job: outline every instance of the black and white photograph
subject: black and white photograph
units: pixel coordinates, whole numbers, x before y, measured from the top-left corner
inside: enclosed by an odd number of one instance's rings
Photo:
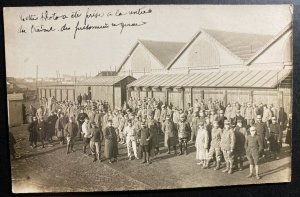
[[[12,193],[127,191],[194,188],[291,182],[293,83],[293,5],[286,4],[270,5],[130,5],[3,7],[4,24],[8,126]]]

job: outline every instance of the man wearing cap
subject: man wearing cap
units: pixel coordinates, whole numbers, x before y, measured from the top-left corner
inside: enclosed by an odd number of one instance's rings
[[[272,123],[270,125],[270,135],[268,139],[269,139],[270,147],[271,157],[272,159],[273,155],[278,161],[282,142],[282,131],[280,127],[279,123],[277,123],[276,117],[272,117]]]
[[[227,120],[225,120],[224,123],[224,127],[220,143],[222,152],[226,163],[226,169],[221,172],[228,172],[228,174],[231,174],[232,172],[234,155],[233,154],[235,143],[235,136],[233,131],[230,127],[230,122]]]
[[[162,132],[163,132],[165,136],[164,137],[164,146],[168,148],[168,150],[167,154],[170,154],[170,148],[172,147],[174,151],[174,154],[177,154],[176,148],[177,140],[177,132],[175,124],[171,120],[169,115],[166,116],[166,120],[163,124],[162,128]]]
[[[219,113],[218,119],[217,119],[219,127],[222,129],[224,128],[224,121],[228,119],[224,116],[224,111],[222,110],[220,110]]]
[[[184,114],[180,115],[180,121],[177,125],[178,137],[179,141],[180,153],[181,156],[183,153],[183,147],[186,155],[187,155],[187,144],[189,137],[190,139],[191,132],[191,128],[188,122],[186,122],[186,118]]]
[[[243,163],[245,152],[245,140],[247,136],[247,133],[246,128],[244,128],[242,124],[242,120],[237,120],[237,124],[235,128],[234,129],[235,140],[234,157],[234,162],[236,167],[241,171],[243,168]]]
[[[240,121],[244,127],[245,123],[245,120],[243,116],[241,115],[240,110],[236,110],[236,114],[235,118],[234,118],[232,123],[233,125],[237,125],[237,122]]]
[[[253,176],[253,168],[255,164],[256,175],[256,179],[260,179],[259,174],[259,166],[258,168],[259,160],[259,152],[264,149],[263,148],[261,141],[259,136],[256,135],[256,129],[254,126],[250,127],[250,135],[249,135],[246,137],[245,146],[247,158],[249,160],[250,166],[250,174],[246,176],[249,178]]]
[[[257,120],[255,124],[253,125],[256,129],[256,134],[259,138],[263,147],[260,153],[260,156],[265,156],[264,151],[265,148],[267,148],[267,144],[266,142],[268,139],[269,135],[269,131],[267,126],[266,123],[262,122],[262,117],[261,115],[257,115]]]
[[[32,120],[28,126],[27,128],[29,133],[29,140],[31,148],[36,148],[37,146],[37,140],[38,136],[37,125],[38,121],[37,123],[37,119],[34,115],[32,118]]]
[[[132,120],[128,121],[128,124],[124,129],[123,135],[125,136],[126,140],[128,156],[129,160],[132,160],[132,149],[134,154],[134,155],[136,159],[139,159],[137,152],[137,135],[138,130],[135,130],[133,126],[132,125]]]
[[[147,162],[149,164],[151,164],[150,157],[150,151],[151,135],[150,130],[147,126],[145,120],[141,122],[141,128],[138,133],[138,135],[140,146],[141,151],[143,160],[142,163],[143,164]]]
[[[84,122],[86,117],[87,119],[88,115],[85,113],[83,107],[80,111],[80,112],[77,117],[77,119],[79,130],[79,140],[81,140],[82,125]]]
[[[207,165],[209,164],[209,162],[213,160],[213,159],[215,155],[216,161],[216,166],[214,170],[218,170],[220,168],[221,154],[221,147],[220,145],[222,133],[222,129],[220,127],[219,129],[218,121],[214,121],[213,123],[213,127],[211,131],[211,139],[209,153]]]
[[[92,129],[91,127],[90,144],[90,149],[92,153],[93,156],[94,154],[94,162],[98,160],[100,163],[101,161],[101,143],[103,140],[103,134],[99,127],[98,128],[94,121],[93,123],[92,121],[91,125]]]
[[[250,126],[252,124],[253,110],[253,109],[250,103],[248,103],[245,111],[245,119],[248,126]]]
[[[151,139],[151,144],[152,148],[156,149],[155,150],[155,155],[160,154],[159,149],[159,132],[160,130],[157,123],[153,118],[153,116],[149,117],[148,120],[147,125],[150,130],[151,136],[152,136]]]
[[[74,121],[73,117],[71,117],[70,116],[69,121],[65,127],[64,132],[67,138],[67,154],[69,154],[71,150],[74,152],[73,145],[74,147],[74,141],[77,134],[79,130],[78,126]]]
[[[117,135],[115,131],[115,129],[112,125],[112,120],[110,119],[108,119],[108,123],[107,126],[104,131],[103,136],[104,134],[105,143],[104,150],[104,154],[107,159],[109,159],[109,163],[111,163],[117,160],[118,148],[117,139]]]
[[[55,125],[55,134],[60,142],[61,145],[65,144],[65,143],[64,136],[65,138],[64,131],[65,126],[67,123],[67,121],[63,113],[60,113]]]

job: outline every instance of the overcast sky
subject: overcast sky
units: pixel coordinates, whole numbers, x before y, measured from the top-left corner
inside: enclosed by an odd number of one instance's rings
[[[60,73],[81,75],[90,74],[95,75],[98,71],[114,69],[118,67],[138,38],[142,39],[186,42],[198,31],[200,27],[204,28],[228,31],[264,34],[276,34],[288,24],[291,20],[291,7],[279,5],[273,6],[267,5],[253,6],[239,5],[228,6],[188,5],[172,5],[146,6],[89,6],[89,13],[110,13],[115,14],[118,9],[123,13],[140,8],[144,11],[151,9],[151,13],[119,16],[91,18],[87,19],[87,24],[94,25],[99,25],[124,22],[125,23],[138,23],[147,22],[143,25],[138,27],[125,27],[122,32],[120,27],[109,28],[100,30],[81,31],[77,31],[75,40],[74,35],[76,23],[83,25],[84,20],[88,7],[64,7],[8,8],[4,9],[5,29],[5,40],[6,64],[7,76],[20,77],[35,77],[36,69],[37,64],[39,67],[39,77],[56,77],[56,70],[60,70]],[[48,15],[56,11],[57,15],[65,14],[69,16],[76,10],[83,15],[75,19],[68,18],[64,20],[59,19],[53,22],[49,18],[47,21],[43,21],[44,27],[54,26],[55,31],[47,33],[31,33],[31,25],[38,27],[41,23],[40,17],[47,9]],[[21,21],[21,18],[25,19],[29,15],[34,15],[40,18],[35,21]],[[60,27],[66,24],[72,28],[68,31],[59,32]],[[21,27],[28,33],[18,33]]]

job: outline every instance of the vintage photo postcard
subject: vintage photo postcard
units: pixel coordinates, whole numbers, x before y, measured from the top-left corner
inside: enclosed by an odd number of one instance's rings
[[[33,7],[4,7],[5,47],[8,115],[12,191],[16,193],[117,191],[171,189],[290,182],[292,177],[291,164],[293,41],[293,5],[143,5],[99,6]]]

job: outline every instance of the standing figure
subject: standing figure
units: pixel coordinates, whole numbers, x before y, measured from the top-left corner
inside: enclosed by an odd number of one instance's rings
[[[16,152],[14,146],[16,143],[16,141],[13,134],[11,134],[13,133],[9,131],[9,148],[10,154],[12,157],[12,159],[16,159]]]
[[[82,103],[82,101],[83,99],[81,94],[80,93],[77,97],[77,101],[79,105],[80,107]]]
[[[226,169],[221,172],[225,172],[224,173],[228,172],[228,174],[232,174],[233,162],[234,156],[233,154],[235,142],[235,136],[233,131],[230,127],[230,122],[227,120],[225,120],[224,123],[224,127],[220,143],[222,152],[226,163]]]
[[[236,140],[235,139],[234,158],[234,162],[236,165],[239,171],[241,171],[243,168],[243,163],[245,152],[245,140],[247,136],[247,133],[246,128],[243,127],[242,120],[237,120],[237,125],[234,129],[234,133]],[[239,164],[239,168],[238,166]]]
[[[147,126],[145,121],[142,121],[141,125],[141,129],[140,129],[138,134],[140,146],[141,151],[143,159],[142,164],[146,163],[147,161],[147,164],[151,164],[150,157],[151,135],[150,130]]]
[[[55,113],[51,111],[50,114],[50,115],[46,120],[47,126],[47,130],[46,137],[49,143],[51,143],[52,142],[52,138],[55,134],[55,125],[58,118],[56,114]]]
[[[173,148],[174,152],[174,154],[177,154],[176,148],[177,140],[177,132],[175,124],[171,120],[169,115],[166,116],[166,121],[163,123],[162,130],[165,136],[164,137],[164,146],[168,148],[168,150],[167,154],[171,154],[170,153],[171,146]]]
[[[249,134],[246,138],[245,146],[247,158],[250,164],[250,174],[246,176],[249,178],[253,176],[253,168],[255,164],[256,175],[256,179],[260,179],[259,174],[259,168],[258,164],[259,160],[259,153],[263,148],[261,141],[259,136],[256,135],[256,129],[254,126],[250,127],[250,136]]]
[[[78,126],[75,122],[74,124],[74,119],[75,118],[71,117],[70,116],[69,121],[65,127],[64,132],[66,136],[67,140],[67,154],[71,153],[70,152],[70,151],[75,152],[75,150],[73,148],[75,140],[75,136],[76,137],[79,130]]]
[[[260,153],[260,156],[265,157],[264,149],[268,148],[267,147],[267,143],[266,143],[268,139],[269,135],[269,130],[266,123],[264,122],[262,122],[262,117],[261,115],[257,115],[257,120],[255,124],[253,125],[256,129],[256,134],[259,138],[263,147]]]
[[[83,122],[84,123],[86,117],[87,119],[88,115],[84,112],[84,109],[81,109],[79,114],[77,115],[77,119],[79,130],[79,140],[81,140],[82,126]]]
[[[42,144],[42,148],[45,148],[44,145],[45,136],[47,127],[46,128],[46,124],[43,117],[39,117],[41,118],[39,119],[37,124],[38,136],[38,142],[39,140]]]
[[[32,118],[32,122],[28,125],[29,139],[30,145],[32,148],[36,148],[37,146],[38,133],[37,128],[37,118],[35,116]]]
[[[137,133],[136,131],[132,125],[132,120],[128,121],[128,124],[124,129],[123,135],[125,136],[126,140],[128,156],[129,160],[132,160],[132,150],[136,159],[140,159],[139,158],[137,154]]]
[[[280,127],[279,123],[276,122],[276,118],[274,117],[272,117],[272,123],[270,125],[270,134],[269,139],[270,147],[269,147],[271,154],[271,158],[272,158],[274,154],[274,156],[277,160],[279,159],[279,155],[281,147],[282,141],[282,131]]]
[[[91,134],[90,135],[91,129],[90,131],[91,127],[90,122],[89,123],[89,119],[90,118],[86,117],[84,123],[83,122],[82,127],[81,131],[82,129],[83,141],[84,145],[83,146],[83,153],[86,154],[86,147],[90,144],[90,140]]]
[[[203,121],[200,121],[199,124],[199,129],[198,129],[195,143],[196,151],[196,160],[197,160],[201,161],[196,165],[201,165],[202,163],[202,168],[207,168],[208,166],[208,162],[209,138],[208,131],[207,131]]]
[[[188,154],[187,149],[187,143],[189,139],[191,134],[191,130],[190,126],[188,122],[186,122],[186,118],[184,114],[183,114],[181,115],[180,116],[180,121],[177,125],[178,137],[179,141],[180,153],[178,154],[182,155],[183,153],[183,147],[185,152],[186,156]]]
[[[289,116],[287,124],[287,132],[286,136],[285,143],[289,145],[289,148],[291,152],[292,142],[292,114],[289,114]]]
[[[220,169],[221,155],[221,145],[220,147],[222,133],[222,129],[220,127],[219,129],[218,121],[214,121],[213,123],[213,127],[211,131],[211,139],[209,153],[209,161],[206,163],[210,164],[208,163],[213,160],[213,159],[215,155],[216,161],[216,167],[213,169],[216,170]]]
[[[198,113],[198,111],[195,111],[193,117],[192,116],[192,121],[190,127],[191,125],[191,140],[189,141],[194,142],[197,135],[197,131],[199,126],[200,119]]]
[[[65,137],[64,133],[64,129],[67,123],[66,119],[63,113],[60,113],[59,116],[60,116],[57,120],[55,126],[55,130],[56,134],[55,134],[57,137],[61,145],[65,144],[64,135]]]
[[[103,134],[99,127],[93,122],[91,125],[92,129],[91,127],[90,137],[91,135],[90,142],[90,149],[94,158],[94,162],[98,160],[99,162],[103,161],[101,159],[101,143],[103,140]]]
[[[115,131],[115,129],[112,125],[112,119],[108,119],[108,123],[106,128],[105,129],[103,135],[104,133],[105,144],[104,151],[104,155],[108,160],[109,158],[109,163],[111,163],[115,161],[117,161],[118,148],[117,139],[117,135]]]
[[[153,116],[150,116],[148,120],[148,127],[150,130],[150,132],[152,136],[151,140],[151,144],[152,148],[156,149],[155,150],[155,155],[160,154],[159,149],[159,133],[160,129],[158,127],[157,123],[153,118]]]

